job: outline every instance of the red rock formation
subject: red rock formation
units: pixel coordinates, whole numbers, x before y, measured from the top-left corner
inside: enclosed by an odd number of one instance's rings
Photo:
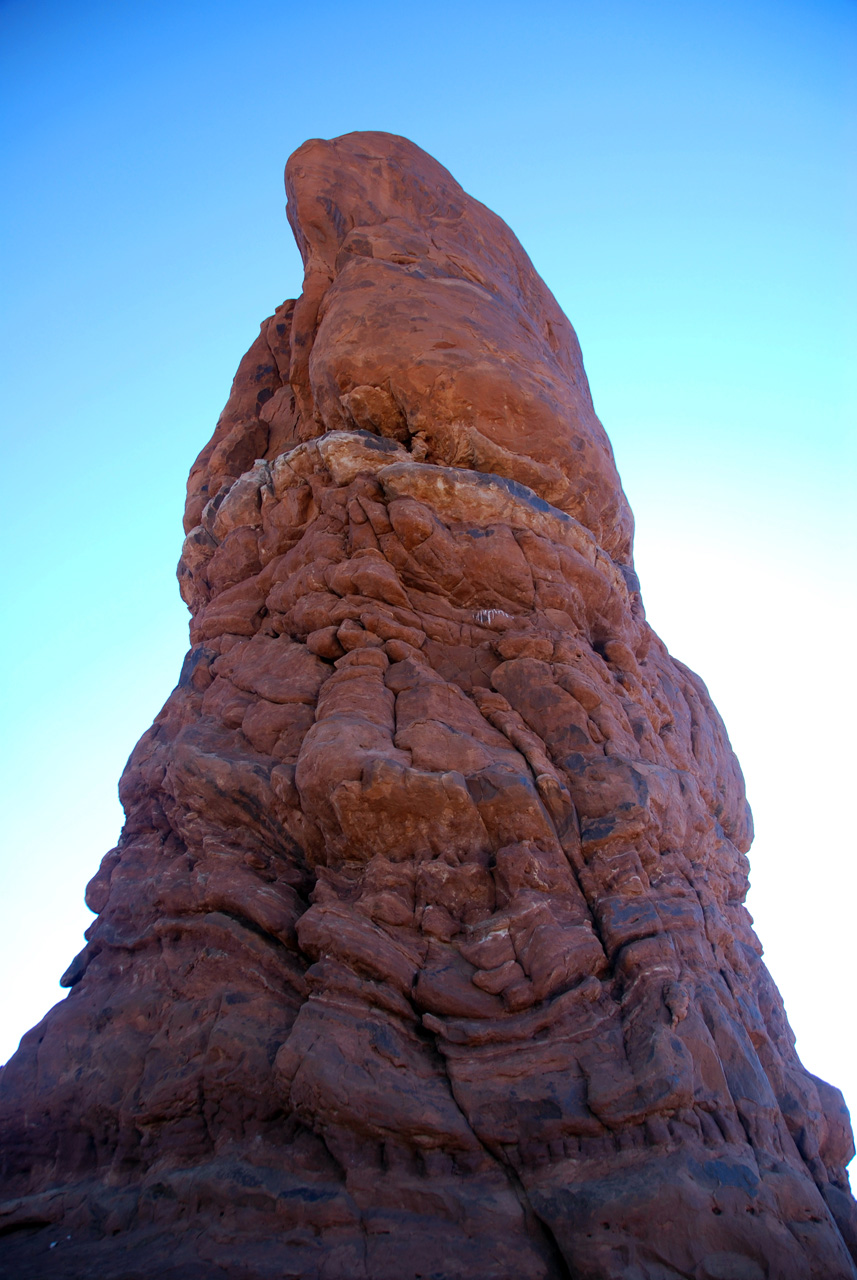
[[[740,770],[702,681],[670,656],[645,621],[631,555],[632,521],[605,434],[594,412],[574,332],[509,230],[413,144],[381,133],[305,143],[287,166],[288,211],[307,269],[302,297],[276,310],[240,366],[226,410],[191,473],[180,584],[193,615],[190,650],[178,686],[132,755],[120,786],[128,823],[86,892],[97,919],[64,981],[73,991],[27,1037],[3,1073],[2,1276],[231,1278],[627,1280],[829,1280],[853,1276],[854,1210],[844,1168],[854,1149],[841,1094],[804,1071],[744,905],[751,826]]]

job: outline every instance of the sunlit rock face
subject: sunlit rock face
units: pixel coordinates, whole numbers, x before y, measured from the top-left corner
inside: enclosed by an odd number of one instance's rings
[[[86,891],[97,918],[64,980],[73,990],[27,1037],[2,1074],[2,1277],[369,1280],[669,1280],[833,1280],[853,1276],[854,1212],[844,1168],[854,1149],[841,1094],[804,1071],[744,905],[751,826],[740,769],[702,681],[670,656],[646,623],[632,560],[632,520],[607,439],[594,411],[575,334],[509,229],[412,143],[383,133],[307,142],[287,165],[288,213],[307,269],[302,297],[277,309],[240,365],[226,410],[191,472],[179,582],[192,613],[190,650],[177,687],[133,753],[120,785],[127,825]]]

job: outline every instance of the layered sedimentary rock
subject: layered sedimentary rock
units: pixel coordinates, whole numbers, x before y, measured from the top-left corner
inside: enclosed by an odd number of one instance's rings
[[[855,1227],[845,1167],[854,1150],[842,1095],[804,1070],[744,905],[751,826],[740,770],[703,682],[668,653],[646,623],[632,560],[632,518],[589,391],[575,334],[510,231],[416,146],[386,134],[307,142],[287,166],[288,212],[307,269],[302,297],[277,309],[240,365],[226,410],[191,472],[179,582],[192,614],[191,647],[176,689],[132,755],[120,786],[128,822],[86,892],[97,918],[64,980],[72,993],[29,1034],[2,1074],[2,1276],[239,1278],[559,1280],[831,1280],[854,1276]]]

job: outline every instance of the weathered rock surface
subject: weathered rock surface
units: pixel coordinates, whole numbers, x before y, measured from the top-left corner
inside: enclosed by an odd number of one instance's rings
[[[595,415],[574,332],[509,230],[418,148],[398,137],[369,133],[304,144],[287,166],[288,211],[307,269],[302,297],[277,309],[241,364],[225,411],[191,473],[180,584],[192,612],[191,647],[178,686],[133,753],[120,785],[128,823],[86,891],[97,918],[64,980],[73,990],[26,1038],[2,1074],[1,1276],[236,1278],[560,1280],[834,1280],[854,1276],[855,1214],[844,1168],[854,1149],[842,1095],[804,1070],[744,905],[751,826],[740,770],[703,682],[670,656],[646,623],[632,563],[632,522],[607,439]]]

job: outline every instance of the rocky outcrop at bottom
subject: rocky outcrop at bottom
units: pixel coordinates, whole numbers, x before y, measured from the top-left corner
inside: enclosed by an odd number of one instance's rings
[[[180,583],[192,612],[191,647],[177,687],[131,756],[120,787],[127,825],[86,891],[96,919],[64,979],[71,995],[28,1034],[0,1077],[0,1277],[63,1280],[274,1280],[854,1280],[857,1231],[845,1167],[855,1151],[842,1095],[805,1071],[744,905],[752,828],[740,771],[704,684],[666,651],[646,623],[631,557],[631,520],[605,435],[593,412],[574,334],[509,231],[412,144],[379,134],[302,147],[289,164],[290,212],[308,269],[303,296],[277,310],[242,363],[218,428],[191,473]]]

